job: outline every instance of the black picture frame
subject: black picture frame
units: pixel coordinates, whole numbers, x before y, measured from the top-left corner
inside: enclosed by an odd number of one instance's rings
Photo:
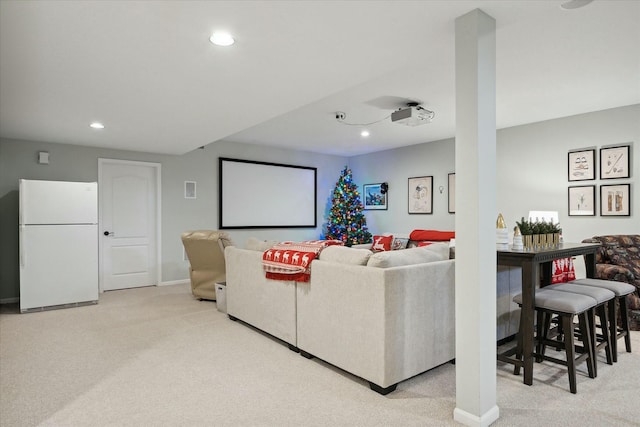
[[[600,180],[628,178],[630,177],[630,145],[621,145],[623,146],[606,147],[600,148]]]
[[[382,188],[385,183],[375,183],[371,184],[363,184],[363,202],[364,210],[388,210],[388,192]]]
[[[587,185],[585,186],[576,186],[568,187],[568,216],[596,216],[596,185]]]
[[[631,184],[612,184],[610,185],[600,185],[600,216],[631,216],[631,199]]]
[[[596,168],[595,149],[585,149],[587,150],[570,151],[568,154],[568,182],[580,181],[596,180]]]
[[[433,176],[421,176],[419,177],[412,177],[408,178],[408,214],[433,214]]]
[[[455,212],[455,173],[449,173],[448,176],[448,213],[454,214]]]

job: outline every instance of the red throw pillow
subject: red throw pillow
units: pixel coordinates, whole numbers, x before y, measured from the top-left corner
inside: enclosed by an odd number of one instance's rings
[[[564,268],[565,259],[555,259],[552,264],[552,273],[551,284],[555,284],[562,283],[566,282]]]
[[[424,230],[413,230],[410,235],[410,240],[419,241],[424,241],[422,240],[431,241],[448,241],[455,238],[455,231]]]
[[[385,236],[381,236],[373,235],[373,242],[371,250],[376,252],[381,251],[391,251],[391,246],[393,239],[393,235]]]
[[[575,270],[574,263],[572,258],[555,259],[552,264],[552,273],[551,284],[564,283],[572,281],[576,278],[575,274]]]
[[[572,281],[576,279],[574,263],[573,262],[573,258],[567,258],[565,276],[565,281],[567,282]]]
[[[425,241],[421,241],[417,243],[417,247],[421,247],[428,246],[434,243],[434,242]]]

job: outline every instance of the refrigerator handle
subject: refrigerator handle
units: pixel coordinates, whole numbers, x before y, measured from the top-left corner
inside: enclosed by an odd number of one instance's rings
[[[24,241],[23,237],[24,231],[24,225],[20,225],[19,230],[19,243],[20,255],[19,253],[20,261],[20,267],[24,267],[26,263],[25,261],[24,246]]]
[[[26,189],[25,184],[23,179],[19,179],[19,207],[18,211],[19,217],[19,252],[20,266],[21,268],[25,266],[24,247],[24,240],[23,236],[24,232],[23,211],[23,200],[26,196]]]

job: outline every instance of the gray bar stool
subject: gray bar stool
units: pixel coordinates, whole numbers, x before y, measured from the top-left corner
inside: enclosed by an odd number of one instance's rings
[[[624,337],[625,341],[626,352],[631,353],[631,344],[629,332],[629,316],[627,304],[627,296],[635,291],[635,287],[627,283],[622,282],[588,278],[586,279],[578,279],[571,282],[576,284],[600,288],[607,289],[613,292],[618,303],[609,304],[609,321],[610,335],[612,343],[612,352],[613,362],[617,362],[617,340]],[[618,324],[618,304],[620,313],[620,324]]]
[[[554,290],[589,296],[595,299],[597,302],[595,309],[591,311],[589,317],[590,327],[592,335],[593,349],[594,376],[597,376],[597,363],[596,352],[604,347],[605,351],[607,364],[613,365],[611,338],[609,332],[609,326],[608,309],[609,305],[615,303],[615,294],[611,291],[607,289],[585,286],[572,283],[564,283],[547,286],[545,289]],[[596,333],[595,314],[597,314],[600,319],[601,334],[600,339]]]
[[[573,323],[574,317],[578,315],[579,325],[579,335],[583,343],[583,352],[576,357],[576,348],[573,333],[564,333],[563,338],[566,356],[566,361],[535,352],[536,358],[547,360],[567,367],[571,393],[577,393],[576,380],[576,364],[586,360],[589,377],[594,378],[593,354],[594,354],[592,338],[588,320],[589,312],[597,305],[597,301],[591,297],[584,295],[545,289],[536,289],[535,298],[535,308],[537,315],[537,326],[536,339],[537,343],[557,347],[558,341],[547,339],[547,330],[543,329],[543,325],[546,321],[545,316],[558,315],[565,331],[573,331],[574,327]],[[516,355],[517,359],[522,357],[522,333],[519,331]],[[517,304],[522,305],[522,294],[518,294],[513,299]],[[515,367],[514,374],[519,374],[519,367]]]

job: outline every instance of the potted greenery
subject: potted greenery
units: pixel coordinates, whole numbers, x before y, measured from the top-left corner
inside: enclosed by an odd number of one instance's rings
[[[551,222],[526,220],[523,216],[520,222],[516,221],[517,226],[518,226],[523,237],[524,247],[527,248],[551,246],[559,245],[561,229],[559,224],[554,224]]]

